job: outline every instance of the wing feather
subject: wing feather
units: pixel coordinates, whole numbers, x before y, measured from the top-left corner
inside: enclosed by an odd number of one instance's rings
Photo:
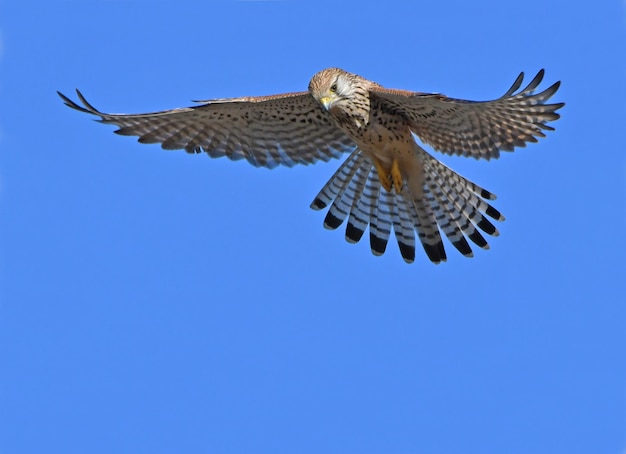
[[[545,70],[541,70],[524,89],[515,93],[521,87],[524,75],[520,74],[511,87],[502,97],[492,101],[478,102],[451,98],[438,94],[428,94],[375,87],[371,88],[371,94],[383,100],[393,109],[407,118],[411,129],[421,140],[440,152],[487,159],[499,157],[499,151],[512,151],[516,147],[524,147],[527,142],[536,142],[538,137],[545,137],[544,130],[554,130],[546,122],[554,121],[561,116],[556,112],[564,103],[545,104],[559,89],[560,82],[555,83],[544,91],[534,94],[543,79]]]
[[[331,122],[326,113],[315,101],[308,92],[292,93],[274,96],[221,99],[206,102],[202,105],[143,114],[114,114],[99,112],[77,89],[77,95],[82,106],[62,94],[58,93],[68,107],[98,116],[101,123],[118,125],[117,133],[122,135],[137,136],[140,143],[161,143],[163,149],[183,149],[190,153],[206,152],[211,157],[226,156],[233,160],[245,159],[253,165],[272,168],[278,165],[293,166],[297,164],[311,164],[320,160],[325,161],[339,157],[345,152],[352,151],[356,146],[354,142]]]

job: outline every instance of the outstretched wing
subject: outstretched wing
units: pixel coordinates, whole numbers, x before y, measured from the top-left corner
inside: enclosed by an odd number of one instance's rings
[[[382,99],[397,112],[403,114],[408,120],[412,131],[424,142],[441,152],[486,159],[497,158],[500,151],[512,151],[516,147],[523,147],[528,142],[537,142],[537,137],[545,137],[544,130],[555,130],[547,122],[556,120],[561,116],[555,112],[565,103],[544,104],[559,90],[560,82],[555,83],[544,91],[533,94],[545,75],[542,69],[525,88],[515,94],[523,82],[524,74],[520,74],[510,89],[501,97],[493,101],[479,102],[451,98],[438,94],[426,94],[400,90],[377,88],[371,89],[371,95]]]
[[[356,144],[332,123],[325,112],[315,101],[308,92],[294,93],[271,96],[212,100],[198,106],[141,114],[111,114],[100,112],[87,102],[81,93],[77,90],[78,97],[83,105],[79,105],[59,92],[66,105],[77,110],[99,116],[101,122],[120,126],[116,133],[123,135],[138,136],[141,143],[161,143],[164,149],[183,149],[190,153],[206,152],[212,157],[226,156],[232,160],[247,159],[252,165],[273,168],[280,164],[291,167],[296,164],[310,164],[320,160],[327,161],[355,148]]]

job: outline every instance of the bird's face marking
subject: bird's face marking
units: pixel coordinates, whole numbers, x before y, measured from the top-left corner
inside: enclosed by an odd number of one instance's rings
[[[353,79],[355,76],[336,68],[329,68],[315,74],[311,80],[309,86],[309,91],[314,98],[320,103],[325,110],[330,111],[339,108],[353,97],[355,88]]]
[[[350,135],[363,128],[367,127],[369,123],[369,111],[370,107],[369,88],[377,85],[357,75],[335,68],[328,68],[314,75],[309,84],[309,91],[313,97],[330,115],[341,129]]]

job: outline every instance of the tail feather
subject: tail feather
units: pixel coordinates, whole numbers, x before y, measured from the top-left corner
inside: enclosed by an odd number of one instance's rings
[[[412,263],[415,258],[415,218],[411,209],[410,199],[401,195],[396,195],[394,199],[392,219],[395,234],[402,257],[408,263]],[[405,187],[404,192],[407,191]]]
[[[337,184],[331,186],[331,189],[336,193],[335,198],[326,216],[324,223],[325,228],[331,229],[335,229],[342,224],[348,214],[355,196],[355,190],[358,182],[354,175],[362,168],[363,162],[366,158],[361,154],[352,162],[346,173],[342,173],[338,179]]]
[[[363,166],[364,157],[356,160],[354,169],[351,178],[339,193],[329,210],[325,223],[325,227],[333,229],[339,226],[353,209],[353,204],[360,199],[368,172],[367,166]]]
[[[437,175],[428,175],[427,180],[432,184],[431,189],[435,191],[445,208],[445,216],[448,222],[454,223],[457,229],[461,231],[463,235],[470,239],[476,244],[483,248],[488,247],[486,242],[472,221],[474,218],[478,218],[478,223],[483,226],[485,230],[497,234],[496,228],[484,218],[480,212],[468,208],[467,194],[452,190],[446,187],[444,182],[438,182]],[[460,252],[469,257],[473,255],[470,247],[464,243],[456,243],[448,236]],[[440,225],[445,233],[445,227]]]
[[[496,220],[501,221],[505,218],[494,208],[482,199],[486,193],[491,199],[495,199],[494,195],[467,180],[443,164],[424,152],[425,156],[425,169],[427,176],[443,193],[445,197],[454,207],[448,207],[448,213],[457,213],[464,221],[458,225],[468,237],[475,230],[474,225],[478,227],[486,233],[493,236],[499,236],[497,228],[482,214],[484,213]]]
[[[356,169],[355,165],[357,160],[359,157],[359,153],[353,152],[336,171],[330,179],[320,191],[311,205],[311,208],[315,210],[320,210],[326,207],[335,200],[339,193],[347,184]]]
[[[391,217],[393,203],[393,199],[392,195],[380,187],[380,182],[378,182],[379,188],[379,199],[370,219],[370,246],[373,254],[379,256],[384,254],[392,228]]]
[[[447,259],[441,235],[441,231],[460,253],[468,257],[474,255],[468,239],[480,247],[487,249],[489,245],[479,230],[496,237],[499,232],[486,216],[499,221],[504,220],[503,216],[485,200],[495,200],[495,195],[461,176],[423,151],[424,176],[423,191],[419,196],[413,195],[406,184],[401,193],[391,192],[382,189],[376,170],[369,159],[358,148],[344,162],[322,189],[311,204],[311,208],[319,210],[330,206],[324,222],[326,228],[337,229],[347,217],[346,240],[353,243],[360,241],[369,225],[370,244],[373,255],[382,255],[385,251],[393,229],[403,259],[408,263],[414,262],[416,245],[415,232],[430,260],[437,264]]]
[[[346,229],[346,240],[351,243],[355,243],[359,241],[367,228],[374,210],[378,202],[380,185],[377,179],[377,175],[374,169],[363,166],[363,174],[362,184],[359,188],[360,192],[358,197],[353,200],[352,206]]]
[[[431,206],[426,197],[413,199],[415,226],[419,238],[426,253],[431,261],[436,264],[447,260],[446,254],[437,224],[436,218],[434,214]]]
[[[351,220],[355,220],[358,224],[358,219],[361,219],[360,212],[361,202],[364,189],[370,170],[367,166],[361,165],[357,170],[353,179],[344,194],[346,196],[346,203],[350,203],[349,216],[350,216],[346,232],[346,240],[349,242],[356,242],[360,239],[359,230],[352,231],[350,226],[355,227]]]
[[[432,175],[427,174],[425,180],[426,186],[424,189],[425,194],[432,196],[431,205],[435,212],[438,225],[455,248],[462,254],[467,257],[472,257],[473,253],[468,243],[460,226],[461,218],[461,214],[455,211],[451,203],[437,184]]]

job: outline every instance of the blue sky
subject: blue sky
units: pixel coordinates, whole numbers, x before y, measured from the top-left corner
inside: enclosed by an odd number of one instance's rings
[[[626,8],[625,2],[503,1],[368,2],[40,1],[0,3],[0,450],[4,453],[540,453],[626,453],[626,154],[624,147]],[[71,95],[78,87],[98,109],[115,112],[144,112],[190,105],[189,100],[302,91],[315,71],[335,65],[388,86],[478,100],[492,99],[505,92],[521,70],[529,76],[545,67],[545,86],[562,79],[556,100],[568,103],[549,137],[490,163],[436,155],[458,172],[499,195],[495,205],[507,218],[490,247],[469,260],[449,249],[449,262],[434,267],[423,254],[407,266],[392,242],[383,258],[372,256],[366,243],[347,245],[342,231],[323,230],[323,214],[309,209],[309,204],[340,162],[269,171],[238,162],[162,150],[112,133],[112,128],[64,107],[55,90]]]

